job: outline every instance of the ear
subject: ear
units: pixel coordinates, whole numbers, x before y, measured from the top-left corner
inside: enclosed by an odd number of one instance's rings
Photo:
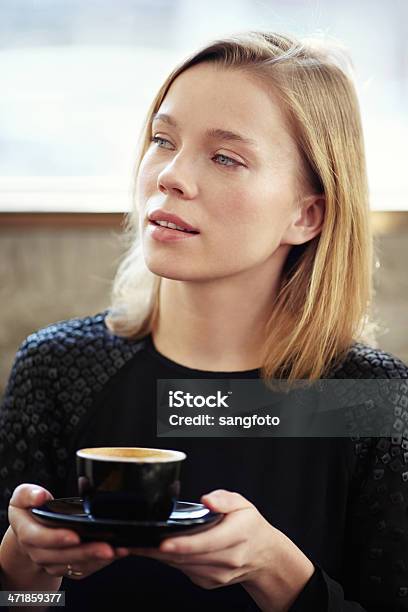
[[[296,211],[294,219],[288,227],[283,238],[285,244],[298,245],[305,243],[311,240],[320,233],[323,225],[325,210],[325,197],[320,194],[313,194],[302,199]]]

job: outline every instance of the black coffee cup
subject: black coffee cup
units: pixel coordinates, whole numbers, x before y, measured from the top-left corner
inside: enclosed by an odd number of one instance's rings
[[[101,448],[86,448],[78,450],[76,454],[79,496],[83,499],[85,512],[95,518],[141,521],[167,521],[180,494],[180,473],[181,463],[186,457],[185,453],[173,450],[132,447],[103,447]]]

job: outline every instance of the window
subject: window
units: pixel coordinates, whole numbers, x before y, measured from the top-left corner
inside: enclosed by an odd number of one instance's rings
[[[372,207],[381,210],[407,210],[408,181],[405,166],[405,144],[408,139],[406,57],[407,36],[404,29],[408,19],[408,5],[405,1],[341,0],[323,3],[318,0],[223,0],[115,0],[2,0],[0,7],[0,69],[2,88],[0,100],[0,211],[124,211],[130,206],[132,172],[140,127],[155,91],[174,64],[203,42],[218,35],[246,29],[266,29],[291,32],[303,36],[320,32],[339,39],[348,47],[354,61],[365,129]]]

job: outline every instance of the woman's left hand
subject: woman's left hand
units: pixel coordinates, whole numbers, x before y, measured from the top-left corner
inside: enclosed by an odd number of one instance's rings
[[[202,497],[201,500],[211,511],[225,513],[224,519],[215,527],[199,534],[170,538],[163,541],[159,548],[129,548],[130,553],[157,559],[179,569],[201,588],[212,589],[240,582],[263,610],[286,611],[314,572],[314,566],[296,545],[280,531],[272,526],[258,511],[253,504],[239,494],[223,490],[216,490]]]

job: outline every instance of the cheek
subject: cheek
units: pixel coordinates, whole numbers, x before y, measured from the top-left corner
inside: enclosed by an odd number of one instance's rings
[[[158,170],[152,163],[149,159],[148,154],[146,154],[141,163],[138,174],[137,178],[136,187],[136,192],[138,196],[143,197],[151,194],[156,189],[157,183]]]
[[[217,209],[214,213],[222,226],[228,226],[230,233],[233,235],[250,233],[258,229],[271,219],[273,215],[273,207],[272,203],[273,199],[265,190],[251,186],[241,185],[224,190],[218,194],[213,194],[213,202]]]
[[[219,219],[231,225],[236,226],[250,222],[255,220],[257,215],[255,203],[256,203],[256,196],[254,189],[244,184],[227,184],[218,189],[213,185],[211,190],[206,198],[211,204],[212,209],[214,209],[213,214]]]
[[[258,239],[261,230],[265,231],[265,219],[260,208],[259,195],[253,190],[241,185],[213,192],[209,200],[211,204],[211,211],[209,218],[214,220],[209,224],[212,229],[208,235],[210,243],[209,249],[222,265],[231,264],[231,254],[234,253],[234,260],[236,264],[243,259],[247,258],[250,253],[257,252]]]
[[[241,185],[225,191],[222,195],[220,194],[213,201],[219,203],[218,210],[213,212],[218,220],[217,226],[218,232],[213,235],[214,239],[224,246],[226,253],[235,252],[236,256],[255,258],[267,255],[274,251],[279,245],[286,231],[292,208],[293,201],[290,190],[279,182],[274,185],[269,182],[259,182],[255,185],[247,186]],[[227,226],[228,232],[224,233]]]

